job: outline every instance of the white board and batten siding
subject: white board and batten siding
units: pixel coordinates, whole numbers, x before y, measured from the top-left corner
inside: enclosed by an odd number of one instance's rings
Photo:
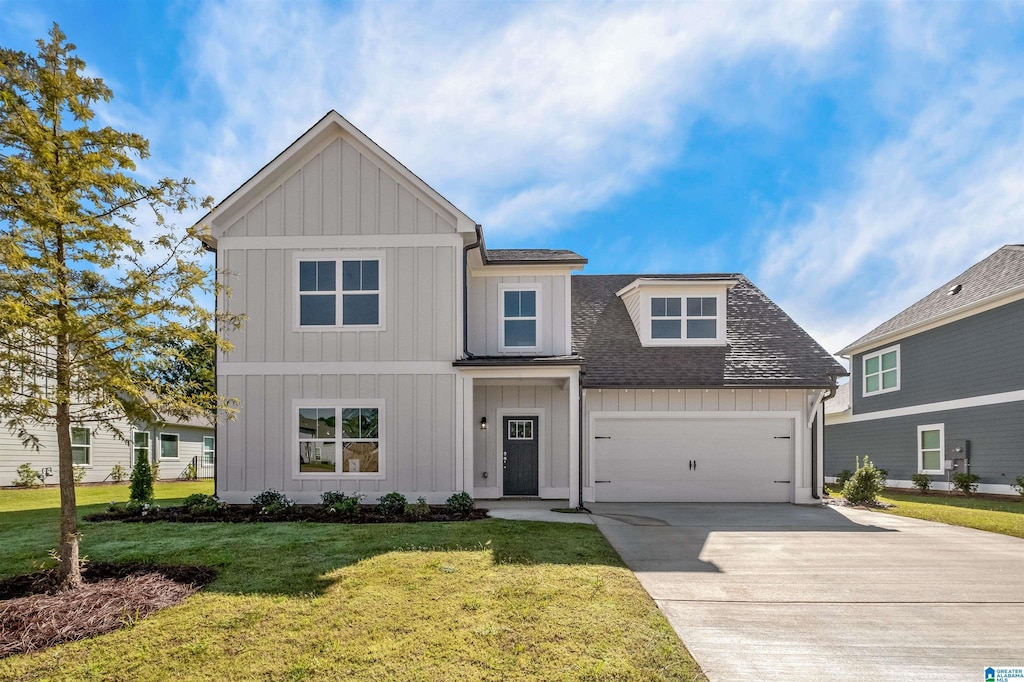
[[[484,276],[485,270],[478,270],[470,277],[468,291],[469,313],[469,351],[475,355],[491,356],[516,354],[514,350],[501,348],[501,308],[502,292],[505,286],[525,285],[537,288],[538,324],[538,348],[529,350],[526,354],[562,356],[570,354],[569,322],[571,315],[570,304],[570,277],[569,273],[550,275],[535,274]]]
[[[799,389],[588,389],[584,397],[584,498],[588,501],[663,501],[810,502],[811,434],[805,426],[815,392]]]
[[[273,488],[305,503],[319,502],[321,493],[330,489],[364,493],[369,503],[391,490],[441,503],[460,488],[455,456],[463,438],[457,426],[459,383],[451,363],[461,354],[462,235],[456,232],[457,217],[350,136],[339,132],[333,139],[301,155],[301,161],[278,185],[237,201],[227,226],[218,237],[218,264],[231,291],[230,299],[221,298],[220,307],[247,315],[245,327],[228,335],[235,349],[218,357],[218,381],[221,392],[242,401],[238,418],[218,426],[218,494],[229,503],[248,503],[257,492]],[[294,417],[303,401],[381,401],[380,431],[385,460],[379,478],[295,475],[298,437]],[[297,327],[297,266],[300,258],[342,253],[344,258],[381,258],[382,320],[378,329],[305,330]]]

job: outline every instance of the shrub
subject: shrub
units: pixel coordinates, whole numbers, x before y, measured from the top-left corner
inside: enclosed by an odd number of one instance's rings
[[[331,506],[332,509],[345,516],[352,517],[359,515],[361,508],[362,493],[350,496],[347,496],[339,502]]]
[[[922,494],[926,494],[930,488],[931,484],[931,479],[927,474],[913,474],[911,478],[914,485],[919,491]]]
[[[187,508],[189,513],[197,515],[211,515],[219,512],[225,507],[215,496],[196,493],[185,498],[183,506]]]
[[[850,470],[845,469],[837,474],[835,483],[840,489],[844,488],[846,483],[852,478],[853,474]]]
[[[16,472],[16,477],[13,482],[13,486],[26,488],[41,485],[40,473],[32,468],[30,463],[25,463],[18,466]]]
[[[327,491],[321,494],[321,504],[326,507],[331,507],[342,504],[347,497],[344,492],[338,491]]]
[[[118,463],[111,469],[110,477],[113,482],[120,483],[127,479],[129,475],[126,469],[122,465]]]
[[[407,499],[401,494],[397,492],[393,492],[382,496],[378,500],[378,510],[380,514],[394,516],[401,515],[404,511],[407,504]]]
[[[273,489],[269,489],[258,494],[252,498],[252,503],[261,509],[260,514],[274,515],[287,510],[294,506],[294,501],[290,499],[283,493]]]
[[[1024,476],[1017,476],[1014,483],[1010,486],[1019,493],[1018,494],[1024,499]]]
[[[876,502],[878,496],[884,488],[884,479],[880,470],[875,467],[865,455],[862,465],[858,462],[857,469],[843,487],[843,495],[851,504],[871,504]]]
[[[404,515],[410,518],[418,520],[429,518],[431,514],[431,510],[424,497],[419,497],[416,504],[407,504],[404,508]]]
[[[471,495],[464,491],[451,495],[446,502],[446,507],[448,512],[453,515],[460,516],[465,516],[472,512],[475,507],[475,503]]]
[[[153,499],[153,483],[154,479],[152,470],[145,451],[141,451],[136,455],[135,464],[130,477],[130,500],[139,504],[146,503]]]
[[[183,473],[183,478],[187,480],[197,480],[197,469],[195,463],[190,462],[185,469]]]
[[[160,465],[158,461],[154,461],[150,466],[151,474],[151,478],[153,483],[157,483],[159,480],[159,473]]]
[[[75,485],[82,483],[87,473],[87,469],[83,466],[79,465],[75,465],[73,468],[73,481]]]
[[[959,472],[953,475],[952,484],[955,489],[968,496],[977,491],[978,486],[979,476],[975,474]]]

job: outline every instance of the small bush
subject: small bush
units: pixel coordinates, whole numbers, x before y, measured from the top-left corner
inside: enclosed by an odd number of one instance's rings
[[[853,472],[847,469],[844,469],[836,475],[836,479],[835,483],[841,490],[845,485],[853,476]]]
[[[459,516],[463,516],[467,515],[473,511],[475,507],[475,502],[471,495],[466,492],[459,492],[449,497],[446,502],[446,507],[448,512],[453,515]]]
[[[149,502],[153,497],[153,483],[154,479],[152,470],[146,454],[143,450],[137,454],[134,467],[130,477],[130,500],[140,504]]]
[[[843,495],[847,501],[853,504],[872,504],[877,501],[877,497],[882,491],[884,487],[884,479],[881,471],[874,466],[869,459],[865,456],[862,464],[858,463],[857,469],[843,487]]]
[[[153,483],[157,483],[159,481],[159,477],[160,465],[159,461],[153,461],[150,467],[151,473],[151,478]]]
[[[1010,485],[1024,500],[1024,476],[1017,476],[1014,483]]]
[[[378,500],[378,510],[380,514],[395,516],[403,514],[408,500],[401,494],[397,492],[393,492],[382,496]]]
[[[927,494],[927,493],[931,486],[931,479],[927,474],[913,474],[911,478],[914,486],[918,489],[921,494]]]
[[[418,520],[429,518],[431,514],[431,510],[424,497],[419,497],[416,504],[407,504],[404,508],[404,515],[407,517]]]
[[[283,493],[273,489],[269,489],[258,494],[252,498],[253,505],[261,508],[261,513],[268,515],[275,515],[287,510],[294,506],[294,502]]]
[[[183,472],[183,478],[186,480],[197,480],[197,469],[195,463],[190,462],[187,466]]]
[[[118,463],[111,469],[110,477],[113,482],[119,483],[125,481],[129,476],[128,472],[122,465]]]
[[[125,511],[130,514],[137,515],[146,516],[150,510],[155,507],[149,502],[145,502],[134,500],[129,500],[125,505]],[[159,506],[154,508],[159,509]]]
[[[82,483],[87,473],[87,469],[83,466],[79,465],[75,465],[73,468],[73,481],[75,485]]]
[[[343,503],[347,496],[344,492],[338,491],[327,491],[321,494],[321,504],[326,507],[331,507]]]
[[[975,474],[959,472],[953,475],[952,484],[955,489],[968,496],[977,491],[978,486],[979,476]]]
[[[226,506],[218,500],[215,496],[196,493],[185,498],[183,505],[191,514],[200,515],[210,515],[218,513]]]
[[[30,463],[25,463],[18,466],[16,472],[16,476],[13,482],[13,486],[27,488],[41,485],[40,473],[32,468]]]
[[[344,516],[353,517],[358,516],[361,510],[362,493],[354,495],[345,497],[342,501],[331,506],[331,508]]]

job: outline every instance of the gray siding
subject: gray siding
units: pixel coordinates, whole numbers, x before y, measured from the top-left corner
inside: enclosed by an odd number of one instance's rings
[[[876,466],[887,469],[890,480],[908,481],[917,471],[917,429],[919,425],[944,424],[945,440],[971,440],[971,472],[980,475],[982,484],[1011,484],[1016,476],[1024,475],[1024,401],[860,422],[828,425],[825,430],[825,476],[834,476],[844,469],[855,470],[855,457],[868,456]]]
[[[515,354],[500,351],[501,325],[500,284],[536,284],[540,285],[539,298],[540,350],[528,351],[529,355],[569,355],[570,341],[567,337],[567,320],[570,312],[567,308],[567,290],[570,285],[570,275],[550,276],[493,276],[489,277],[471,276],[469,282],[469,351],[476,355],[486,355]]]
[[[1024,301],[1018,301],[1007,305],[900,340],[900,390],[867,397],[863,396],[863,353],[854,356],[852,364],[852,393],[853,415],[903,407],[1024,389]],[[885,348],[894,344],[885,344],[873,350]]]

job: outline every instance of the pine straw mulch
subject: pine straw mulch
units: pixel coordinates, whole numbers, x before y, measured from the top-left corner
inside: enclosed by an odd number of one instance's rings
[[[58,590],[56,569],[45,570],[0,581],[0,658],[41,649],[61,643],[78,640],[128,627],[158,610],[178,604],[216,577],[215,570],[197,566],[162,566],[149,564],[90,562],[83,567],[83,585],[77,591]]]

